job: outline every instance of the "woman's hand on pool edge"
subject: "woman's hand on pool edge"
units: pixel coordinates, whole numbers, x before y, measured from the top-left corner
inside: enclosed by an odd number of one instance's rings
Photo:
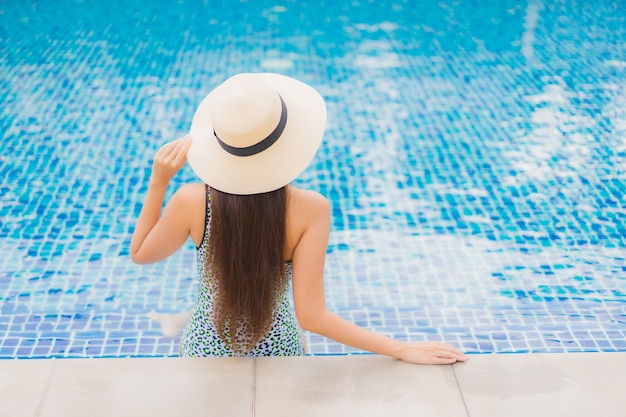
[[[451,345],[439,342],[418,342],[416,343],[405,343],[399,348],[394,356],[404,362],[416,364],[451,364],[457,362],[465,362],[469,358]]]
[[[167,185],[171,179],[185,164],[187,160],[186,154],[191,145],[191,136],[188,135],[170,142],[161,147],[154,156],[151,179],[151,183],[158,184]]]

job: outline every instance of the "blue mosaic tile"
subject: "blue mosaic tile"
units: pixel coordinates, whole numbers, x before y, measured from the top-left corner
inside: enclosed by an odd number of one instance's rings
[[[299,78],[317,88],[326,99],[330,118],[322,149],[297,184],[321,192],[331,200],[333,219],[325,276],[328,308],[361,325],[402,340],[445,340],[473,353],[626,351],[626,142],[626,10],[620,1],[598,0],[591,9],[582,0],[469,2],[461,1],[318,2],[250,2],[168,3],[133,0],[121,3],[64,0],[3,3],[0,78],[0,254],[0,358],[159,356],[177,355],[178,338],[166,338],[146,315],[151,312],[178,313],[192,307],[197,284],[192,244],[157,266],[137,266],[130,262],[127,250],[150,168],[149,158],[163,142],[186,133],[196,106],[206,93],[233,72],[276,71]],[[359,353],[318,335],[305,334],[310,354]],[[174,181],[175,186],[196,179],[187,167]]]

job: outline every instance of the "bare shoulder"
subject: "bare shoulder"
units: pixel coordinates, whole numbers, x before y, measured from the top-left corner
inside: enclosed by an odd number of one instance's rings
[[[329,201],[322,195],[314,191],[301,189],[290,185],[289,192],[289,199],[290,203],[297,212],[301,214],[307,214],[312,216],[329,213],[330,205]]]
[[[181,185],[177,192],[182,194],[188,197],[204,197],[205,193],[206,187],[203,183],[197,182],[186,184]]]
[[[203,183],[190,183],[182,185],[176,192],[175,195],[179,198],[186,200],[192,201],[196,201],[200,200],[204,201],[205,197],[205,193],[206,187]]]
[[[322,252],[325,253],[325,247],[328,242],[328,234],[330,227],[330,203],[325,197],[316,192],[297,188],[289,185],[288,192],[287,217],[287,237],[285,259],[299,259],[295,253],[298,247],[305,253],[311,253],[311,246],[323,248]]]
[[[176,214],[186,219],[187,225],[190,234],[194,242],[198,245],[202,239],[205,226],[206,198],[206,186],[202,183],[190,183],[181,186],[173,195],[170,202],[174,207]]]
[[[170,201],[179,210],[183,210],[187,213],[194,215],[202,213],[205,211],[206,197],[206,189],[204,184],[200,183],[192,183],[188,184],[184,184],[175,192]]]

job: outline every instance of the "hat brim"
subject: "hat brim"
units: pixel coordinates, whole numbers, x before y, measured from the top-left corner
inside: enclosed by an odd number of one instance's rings
[[[212,99],[212,92],[201,102],[194,116],[190,131],[192,144],[187,154],[188,161],[193,170],[203,182],[216,189],[231,194],[247,195],[268,192],[278,189],[288,184],[298,177],[312,161],[321,142],[325,128],[327,115],[324,100],[316,90],[306,84],[292,78],[278,74],[263,73],[257,74],[274,87],[284,100],[288,112],[286,126],[281,136],[271,147],[255,155],[243,157],[233,155],[225,151],[215,139],[213,125],[208,107]]]

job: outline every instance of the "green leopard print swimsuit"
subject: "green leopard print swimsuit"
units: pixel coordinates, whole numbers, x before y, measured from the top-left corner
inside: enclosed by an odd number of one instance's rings
[[[198,274],[200,278],[197,301],[191,318],[184,330],[181,341],[180,356],[189,357],[220,356],[239,356],[240,354],[234,351],[231,346],[220,338],[214,323],[215,300],[218,282],[212,275],[205,270],[204,261],[208,244],[208,233],[211,217],[209,188],[207,186],[207,205],[205,230],[202,242],[196,249]],[[299,356],[304,355],[304,347],[299,328],[289,299],[289,286],[283,292],[277,294],[274,306],[273,319],[269,332],[244,356]],[[292,278],[292,272],[291,263],[287,262],[285,269],[290,283]]]

